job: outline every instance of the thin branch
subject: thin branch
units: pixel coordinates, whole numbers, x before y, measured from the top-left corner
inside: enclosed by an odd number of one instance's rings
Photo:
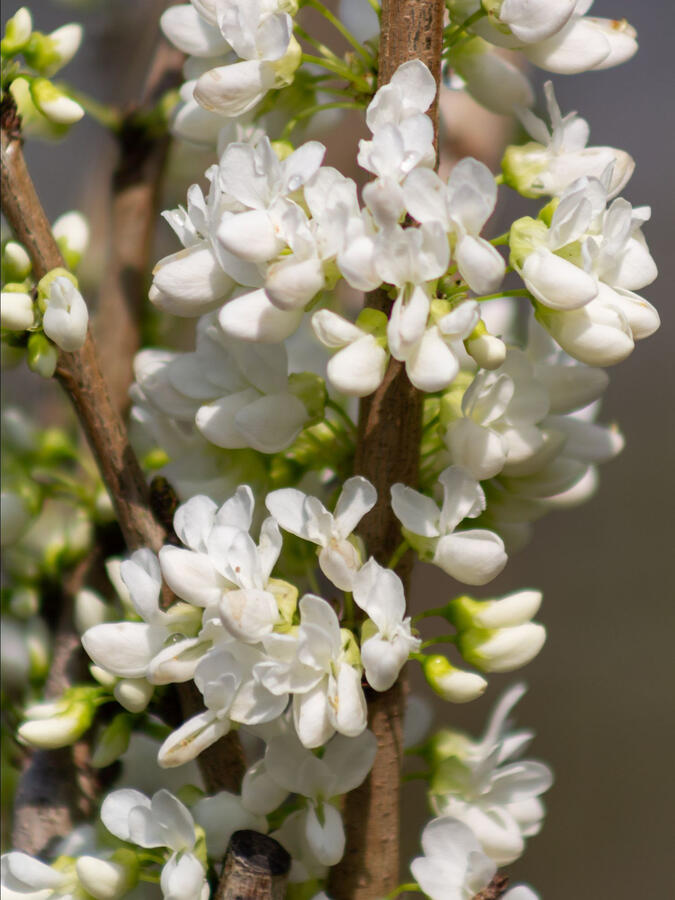
[[[101,366],[116,406],[124,411],[128,402],[128,390],[133,378],[133,358],[140,346],[140,324],[143,307],[147,297],[147,275],[161,196],[163,177],[170,144],[170,136],[166,130],[154,131],[145,121],[166,92],[180,84],[183,55],[161,38],[150,66],[139,104],[124,115],[118,133],[119,157],[112,181],[111,212],[111,243],[108,263],[102,284],[93,329],[100,348]]]
[[[403,752],[402,731],[405,696],[404,684],[400,681],[384,693],[368,692],[369,726],[377,737],[378,751],[372,771],[364,783],[345,798],[344,815],[347,843],[343,859],[331,872],[328,894],[336,900],[373,900],[393,891],[399,882],[400,783]],[[362,520],[360,531],[368,551],[385,567],[401,542],[400,526],[391,509],[390,488],[396,482],[417,486],[422,425],[422,394],[414,388],[407,377],[403,364],[391,358],[383,383],[375,393],[361,401],[354,471],[368,478],[378,490],[377,506]],[[382,9],[378,86],[386,84],[400,65],[412,59],[422,59],[440,84],[444,0],[385,0]],[[390,313],[391,301],[383,290],[367,295],[366,306]],[[396,569],[407,588],[412,562],[411,554],[405,554]],[[433,119],[436,146],[438,133],[438,104],[436,99],[429,113]]]
[[[291,864],[291,858],[287,851],[276,841],[270,837],[250,830],[241,830],[233,834],[226,852],[222,874],[215,895],[215,900],[283,900],[286,894],[286,886]]]

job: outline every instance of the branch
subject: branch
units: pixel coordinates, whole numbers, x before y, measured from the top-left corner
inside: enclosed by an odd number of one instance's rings
[[[226,853],[222,874],[215,895],[215,900],[283,900],[286,894],[286,886],[291,863],[290,855],[278,842],[268,836],[249,830],[241,830],[233,834]]]
[[[372,771],[364,783],[345,798],[344,815],[347,843],[343,859],[331,872],[328,893],[337,900],[373,900],[391,892],[398,885],[400,828],[400,778],[402,763],[402,731],[405,693],[403,685],[401,680],[387,692],[369,692],[369,726],[377,737],[378,751]],[[376,507],[362,520],[360,531],[368,552],[385,566],[401,540],[400,526],[391,509],[390,488],[396,482],[417,486],[423,397],[409,382],[403,364],[391,358],[383,383],[375,393],[360,402],[359,431],[355,457],[355,472],[368,478],[375,486],[378,496]],[[422,59],[440,84],[444,0],[384,0],[382,7],[378,86],[386,84],[400,65],[412,59]],[[367,295],[366,306],[390,313],[391,302],[383,290]],[[407,587],[412,563],[409,553],[396,569]],[[435,141],[438,136],[437,97],[429,113],[434,123]]]
[[[72,401],[114,505],[118,521],[129,551],[148,546],[157,552],[166,540],[165,530],[152,513],[149,492],[144,476],[130,443],[120,414],[112,402],[101,373],[93,339],[89,333],[81,351],[59,354],[56,376]],[[20,121],[12,101],[7,97],[0,108],[2,209],[17,238],[25,247],[32,261],[36,277],[40,278],[53,268],[65,265],[25,164],[21,146]],[[211,753],[205,778],[207,785],[215,782],[211,770],[219,766],[223,774],[217,783],[237,791],[243,770],[243,759],[237,736],[235,732],[218,741],[220,764]],[[179,697],[187,689],[178,686]],[[182,707],[189,700],[181,700]]]
[[[112,181],[111,214],[111,248],[93,326],[101,350],[101,364],[115,405],[124,412],[128,402],[128,391],[133,378],[133,359],[140,346],[140,323],[143,306],[147,296],[147,277],[154,233],[158,215],[163,176],[171,140],[167,131],[156,132],[148,125],[147,118],[166,92],[180,84],[184,55],[161,39],[151,64],[139,104],[125,115],[118,137],[119,157]]]

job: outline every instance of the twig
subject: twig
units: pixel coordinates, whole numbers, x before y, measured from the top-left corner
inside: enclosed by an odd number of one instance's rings
[[[378,739],[378,751],[372,771],[364,783],[345,798],[344,817],[347,841],[344,858],[331,872],[328,894],[336,900],[373,900],[391,892],[397,886],[399,873],[400,777],[402,762],[402,728],[405,692],[400,680],[392,689],[382,693],[371,692],[368,699],[369,725]],[[417,486],[422,422],[422,395],[409,382],[403,364],[391,358],[383,383],[375,393],[361,401],[354,471],[368,478],[378,490],[377,506],[362,520],[360,531],[367,549],[382,565],[386,565],[401,542],[400,526],[391,509],[390,488],[396,482]],[[444,0],[385,0],[382,9],[378,86],[386,84],[401,64],[412,59],[421,59],[440,83]],[[391,302],[384,291],[376,291],[366,297],[366,306],[390,313]],[[412,563],[411,554],[405,554],[396,569],[407,587]],[[437,98],[430,111],[434,124],[435,142],[438,135]]]
[[[133,377],[132,370],[133,358],[140,345],[140,322],[142,309],[147,296],[146,282],[153,237],[157,220],[164,171],[170,145],[170,136],[166,130],[154,132],[145,120],[166,92],[180,84],[183,55],[161,38],[151,64],[139,104],[125,114],[118,135],[119,157],[112,181],[111,214],[111,245],[107,268],[102,284],[93,329],[100,348],[101,366],[116,406],[124,411],[128,402],[128,391]]]
[[[508,876],[496,874],[488,886],[481,892],[474,896],[473,900],[498,900],[506,891],[509,884],[509,880]]]
[[[268,836],[249,830],[241,830],[233,834],[227,849],[222,874],[215,895],[215,900],[284,900],[291,861],[289,854],[278,842]]]

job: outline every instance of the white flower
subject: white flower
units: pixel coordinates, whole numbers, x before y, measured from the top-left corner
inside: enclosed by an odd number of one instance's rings
[[[265,768],[270,778],[286,792],[298,794],[309,801],[301,814],[301,827],[312,854],[323,865],[332,866],[339,862],[344,853],[345,837],[341,816],[336,804],[337,799],[360,785],[372,767],[377,749],[377,742],[372,732],[365,731],[357,737],[336,736],[331,739],[320,759],[307,749],[291,734],[273,738],[268,744],[264,760]]]
[[[372,557],[359,571],[354,579],[353,587],[354,601],[368,616],[371,624],[365,623],[362,631],[361,654],[366,676],[371,686],[378,691],[385,691],[393,685],[411,652],[417,651],[421,644],[420,640],[412,635],[410,617],[405,617],[405,597],[402,582],[392,570],[383,568]]]
[[[571,183],[583,176],[598,178],[611,166],[611,175],[608,188],[608,196],[612,197],[619,193],[631,177],[634,169],[634,162],[631,156],[624,151],[608,147],[587,147],[590,129],[586,121],[580,118],[573,112],[563,118],[556,100],[551,81],[545,83],[544,89],[551,125],[550,131],[544,122],[527,109],[519,109],[518,114],[525,127],[535,141],[522,146],[508,147],[502,162],[505,181],[525,196],[534,197],[545,195],[560,196]]]
[[[405,206],[413,217],[423,223],[439,222],[448,234],[460,274],[476,293],[490,293],[496,291],[504,276],[505,263],[497,249],[478,235],[496,206],[497,189],[493,175],[485,165],[471,158],[467,158],[456,164],[445,186],[436,173],[429,169],[418,169],[411,173],[404,183]]]
[[[327,364],[327,377],[331,384],[339,391],[350,396],[362,397],[373,393],[381,383],[385,373],[388,359],[388,354],[376,335],[334,313],[327,309],[322,309],[312,316],[312,327],[319,340],[327,347],[338,350]]]
[[[250,811],[241,797],[226,791],[222,791],[212,796],[203,797],[191,808],[196,822],[204,828],[209,856],[218,859],[222,859],[233,832],[243,829],[249,829],[265,834],[267,830],[267,823],[265,818]]]
[[[282,489],[269,493],[265,501],[268,509],[283,529],[319,546],[319,565],[326,576],[341,590],[351,590],[355,574],[362,564],[358,548],[349,538],[363,516],[373,508],[377,499],[375,489],[366,479],[356,475],[345,482],[333,514],[329,513],[318,499],[293,488]]]
[[[380,177],[399,182],[416,166],[433,166],[435,159],[433,140],[433,123],[424,114],[433,102],[437,89],[435,81],[428,69],[420,60],[413,60],[400,66],[387,84],[378,89],[366,112],[366,122],[374,138],[370,141],[360,140],[357,160],[360,166]]]
[[[352,737],[362,734],[367,722],[367,709],[362,687],[358,653],[352,633],[340,627],[336,614],[326,601],[308,593],[299,602],[301,621],[296,635],[271,635],[262,640],[269,657],[257,665],[254,674],[263,686],[280,697],[293,693],[293,719],[298,736],[306,748],[320,747],[336,732]]]
[[[52,900],[70,900],[73,891],[77,890],[77,878],[73,871],[59,871],[22,852],[12,851],[1,856],[0,861],[0,882],[3,900]]]
[[[491,372],[482,371],[477,374],[462,398],[462,416],[450,423],[443,438],[451,454],[452,462],[470,471],[475,478],[481,481],[493,477],[503,470],[517,472],[543,448],[546,436],[538,425],[549,411],[548,391],[533,376],[533,367],[521,351],[510,348],[501,367]]]
[[[63,277],[56,277],[50,284],[48,295],[45,299],[46,307],[43,318],[43,328],[46,335],[63,350],[70,351],[75,351],[81,348],[86,340],[88,323],[88,312],[86,303],[77,288],[69,278]]]
[[[503,115],[512,115],[515,109],[531,106],[535,100],[534,92],[527,77],[519,67],[501,53],[495,51],[488,42],[479,37],[475,37],[453,49],[450,83],[451,88],[462,88],[477,102],[493,112]]]
[[[155,793],[151,799],[140,792],[132,789],[122,789],[109,794],[103,802],[100,813],[102,822],[114,836],[144,848],[166,847],[173,851],[163,866],[160,883],[165,900],[206,900],[210,896],[203,866],[193,852],[197,838],[193,819],[188,809],[170,792],[163,789]]]
[[[439,475],[444,497],[441,509],[432,499],[402,484],[395,484],[391,490],[392,508],[408,534],[408,538],[423,556],[463,583],[484,584],[491,580],[502,570],[507,560],[502,539],[492,532],[481,528],[455,532],[457,526],[465,517],[474,518],[485,509],[485,496],[477,481],[461,467],[452,466]]]
[[[502,696],[494,711],[481,741],[472,741],[463,734],[447,730],[438,735],[434,751],[439,762],[432,778],[431,789],[432,805],[437,812],[457,818],[471,829],[487,855],[499,865],[510,864],[523,853],[526,838],[539,833],[545,810],[539,796],[553,783],[550,769],[542,763],[517,759],[534,735],[528,731],[507,731],[509,713],[525,691],[524,685],[515,685]]]
[[[448,815],[430,821],[425,827],[421,839],[424,856],[415,858],[410,864],[411,872],[425,894],[433,900],[470,900],[489,884],[496,870],[496,865],[482,852],[480,844],[468,826]]]

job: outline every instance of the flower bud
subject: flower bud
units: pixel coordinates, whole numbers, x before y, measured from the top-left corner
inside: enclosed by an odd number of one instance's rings
[[[50,662],[50,633],[46,623],[40,616],[36,615],[28,621],[24,637],[30,665],[30,676],[32,680],[39,681],[46,677]]]
[[[5,33],[0,44],[0,51],[4,57],[8,57],[13,56],[22,51],[30,39],[32,31],[32,19],[30,11],[25,7],[21,7],[7,22],[5,28]]]
[[[64,125],[72,125],[81,119],[84,115],[84,109],[76,102],[45,78],[37,78],[32,80],[30,87],[31,96],[38,110],[47,118],[54,123]]]
[[[70,269],[76,268],[89,243],[90,233],[89,226],[85,217],[76,210],[62,214],[53,224],[52,231],[67,264]]]
[[[283,56],[272,63],[272,67],[275,77],[275,87],[280,88],[291,84],[294,78],[295,73],[301,62],[302,48],[292,34],[288,46]]]
[[[83,688],[71,688],[66,691],[59,700],[33,704],[24,710],[25,721],[19,728],[17,733],[20,740],[32,746],[42,749],[56,749],[71,745],[90,727],[95,709],[95,693],[99,689]]]
[[[91,765],[97,768],[102,768],[110,765],[118,759],[128,748],[132,727],[132,719],[128,714],[122,713],[117,715],[101,733],[96,743],[91,759]]]
[[[11,290],[4,289],[0,295],[0,323],[3,328],[13,331],[23,331],[31,327],[34,322],[33,300],[30,294],[14,289],[17,285],[12,284],[5,286]]]
[[[113,688],[117,682],[117,677],[104,668],[91,664],[89,667],[89,672],[94,680],[104,687],[109,688]]]
[[[498,368],[502,365],[506,357],[506,345],[501,339],[489,333],[483,321],[481,319],[464,343],[467,351],[479,367],[490,370]]]
[[[23,497],[15,491],[7,490],[0,495],[0,546],[9,546],[14,543],[20,538],[30,522],[31,514]]]
[[[27,346],[27,361],[30,369],[43,377],[48,378],[52,377],[56,368],[58,357],[58,350],[43,334],[35,333],[30,335]]]
[[[154,690],[154,685],[150,684],[146,679],[142,678],[135,679],[129,678],[123,678],[116,682],[113,692],[116,699],[120,705],[130,712],[135,713],[141,712],[146,708],[152,697]]]
[[[2,252],[2,258],[3,278],[6,290],[9,282],[23,282],[28,276],[32,269],[32,264],[29,256],[25,248],[19,242],[10,240],[5,245]]]
[[[529,622],[511,627],[497,629],[469,628],[458,636],[458,648],[466,661],[477,668],[487,672],[502,672],[511,671],[525,665],[535,657],[541,649],[545,641],[546,633],[544,626],[537,623]]]
[[[47,118],[40,112],[33,101],[29,79],[22,77],[17,77],[12,80],[9,90],[15,102],[21,118],[22,128],[22,134],[28,137],[49,140],[57,139],[65,135],[68,129],[66,125],[58,124]]]
[[[88,311],[85,301],[70,278],[60,276],[53,279],[49,285],[49,292],[45,299],[46,307],[43,318],[43,328],[46,335],[63,350],[71,352],[81,349],[86,339],[88,323]],[[39,288],[43,285],[44,279],[40,283]]]
[[[424,673],[428,683],[435,692],[444,699],[451,702],[462,703],[476,699],[483,694],[487,686],[487,681],[479,675],[461,670],[453,666],[445,656],[439,655],[425,657],[423,665]]]
[[[455,598],[447,605],[443,616],[461,632],[471,628],[481,628],[490,629],[512,627],[530,621],[540,607],[542,596],[538,590],[523,590],[507,595],[500,599],[477,601],[466,595]]]
[[[74,600],[74,623],[77,630],[81,636],[87,629],[93,627],[106,621],[108,617],[108,606],[102,597],[97,593],[89,589],[82,589],[76,593]]]
[[[95,900],[116,900],[126,895],[136,884],[138,880],[138,862],[134,852],[125,849],[115,853],[112,860],[105,860],[90,856],[80,856],[76,862],[76,872],[81,885]]]
[[[9,610],[16,618],[24,620],[33,616],[37,613],[39,606],[39,597],[38,593],[34,588],[24,587],[19,587],[11,592],[9,603]]]
[[[83,27],[77,23],[68,23],[58,28],[45,37],[51,44],[51,52],[55,60],[44,69],[47,75],[51,75],[71,61],[81,45],[83,34]]]

